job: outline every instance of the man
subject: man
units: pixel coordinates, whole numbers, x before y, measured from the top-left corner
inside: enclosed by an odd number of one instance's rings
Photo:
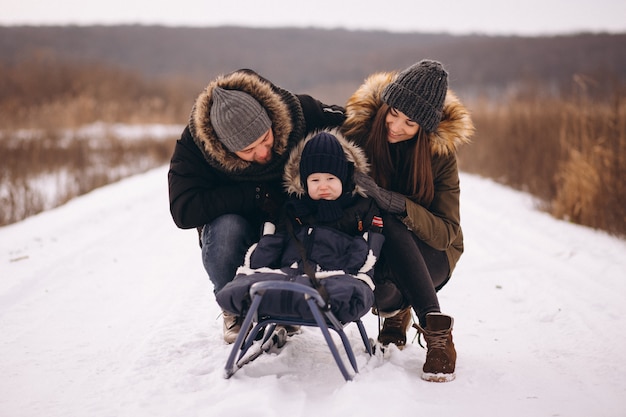
[[[170,209],[175,224],[182,229],[198,228],[203,263],[216,292],[234,278],[237,267],[242,265],[247,248],[259,239],[261,226],[265,220],[273,220],[286,197],[282,190],[282,174],[290,149],[309,133],[324,128],[340,126],[344,119],[343,107],[328,106],[307,95],[295,95],[273,84],[253,71],[245,69],[219,76],[211,82],[198,97],[192,109],[189,123],[176,144],[168,173]],[[224,341],[233,343],[241,327],[241,318],[224,312]]]

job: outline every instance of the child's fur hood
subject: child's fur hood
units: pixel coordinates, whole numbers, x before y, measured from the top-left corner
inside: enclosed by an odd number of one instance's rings
[[[304,147],[309,140],[319,132],[314,133],[316,134],[311,134],[297,144],[292,150],[285,166],[284,177],[284,188],[290,195],[295,194],[298,198],[305,194],[305,189],[301,182],[299,168],[301,158]],[[336,137],[344,150],[347,160],[354,164],[354,172],[369,173],[369,164],[363,150],[353,142],[349,141],[336,129],[327,131]],[[354,192],[365,196],[363,190],[356,184]]]
[[[349,99],[346,105],[346,120],[342,126],[341,131],[347,139],[363,145],[370,130],[376,113],[383,103],[381,97],[383,89],[397,77],[398,72],[381,72],[370,75],[359,88]],[[468,110],[460,101],[453,91],[448,90],[444,104],[443,115],[442,119],[435,131],[429,134],[433,155],[446,155],[456,152],[457,147],[465,143],[469,143],[475,129]]]

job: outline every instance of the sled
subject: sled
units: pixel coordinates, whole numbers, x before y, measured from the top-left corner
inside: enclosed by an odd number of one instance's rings
[[[338,367],[346,381],[351,381],[353,377],[341,356],[337,347],[331,336],[330,330],[334,331],[339,335],[354,374],[358,373],[358,369],[355,356],[343,327],[351,323],[342,324],[330,310],[326,308],[326,303],[317,290],[312,287],[299,283],[287,281],[263,281],[253,284],[250,289],[251,304],[242,324],[241,329],[251,329],[248,333],[241,331],[235,341],[226,364],[224,377],[228,379],[239,369],[265,352],[275,348],[281,349],[286,341],[286,337],[274,331],[277,325],[283,325],[319,327]],[[293,317],[267,316],[258,311],[262,299],[267,291],[289,291],[303,295],[313,316],[313,320],[298,319]],[[372,346],[360,318],[353,321],[357,326],[366,350],[369,355],[373,355]],[[249,355],[249,350],[260,337],[260,331],[263,331],[262,342],[256,344],[257,350]]]

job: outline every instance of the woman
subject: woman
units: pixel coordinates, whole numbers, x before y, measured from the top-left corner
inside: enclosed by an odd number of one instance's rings
[[[463,237],[460,225],[459,200],[460,192],[456,150],[459,145],[469,142],[474,128],[468,111],[448,88],[448,74],[437,61],[423,60],[399,73],[380,73],[370,76],[348,101],[346,107],[347,118],[342,127],[343,135],[363,147],[372,166],[371,177],[359,174],[357,181],[385,212],[385,243],[376,270],[376,300],[378,313],[386,317],[378,339],[382,345],[393,343],[402,348],[406,342],[406,333],[411,323],[411,307],[415,310],[419,323],[415,326],[427,342],[427,352],[422,378],[429,381],[442,382],[454,380],[456,353],[452,338],[453,318],[441,313],[437,293],[448,281],[463,250]]]

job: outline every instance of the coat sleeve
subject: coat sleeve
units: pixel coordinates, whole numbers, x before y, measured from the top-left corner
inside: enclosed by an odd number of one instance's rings
[[[180,228],[185,229],[199,227],[226,213],[235,213],[245,215],[252,213],[255,209],[255,199],[258,185],[250,182],[234,182],[226,181],[220,177],[204,159],[194,142],[187,127],[176,143],[168,174],[169,201],[171,214],[175,224]]]
[[[367,241],[370,252],[377,258],[380,256],[384,239],[383,230],[384,226],[383,221],[383,217],[380,209],[374,200],[368,197],[363,199],[360,205],[363,209],[363,214],[359,217],[363,219],[365,223],[363,227],[367,232],[364,236]]]
[[[366,275],[371,281],[373,287],[374,271],[374,267],[380,256],[385,238],[383,234],[383,227],[384,229],[383,219],[380,210],[376,204],[372,199],[367,199],[370,203],[366,218],[369,223],[368,232],[363,235],[367,242],[369,251],[367,260],[361,267],[357,275],[364,279],[363,275]]]
[[[385,239],[382,233],[370,231],[364,234],[364,238],[368,243],[368,255],[365,261],[355,275],[355,277],[367,283],[373,291],[375,285],[374,276],[375,266],[378,259]]]
[[[460,189],[458,169],[455,155],[449,155],[436,162],[435,183],[435,195],[430,207],[426,208],[407,198],[407,216],[404,221],[408,228],[420,239],[435,249],[442,251],[447,250],[457,237],[460,232]]]
[[[271,223],[265,223],[262,236],[257,244],[253,245],[253,249],[250,253],[249,262],[250,269],[269,268],[280,268],[280,262],[284,247],[286,236],[282,233],[274,233],[275,229]],[[269,224],[273,227],[268,227]]]
[[[327,128],[339,127],[345,119],[345,110],[343,107],[336,105],[327,105],[308,95],[296,95],[300,103],[303,111],[306,124],[306,131],[311,132]]]

